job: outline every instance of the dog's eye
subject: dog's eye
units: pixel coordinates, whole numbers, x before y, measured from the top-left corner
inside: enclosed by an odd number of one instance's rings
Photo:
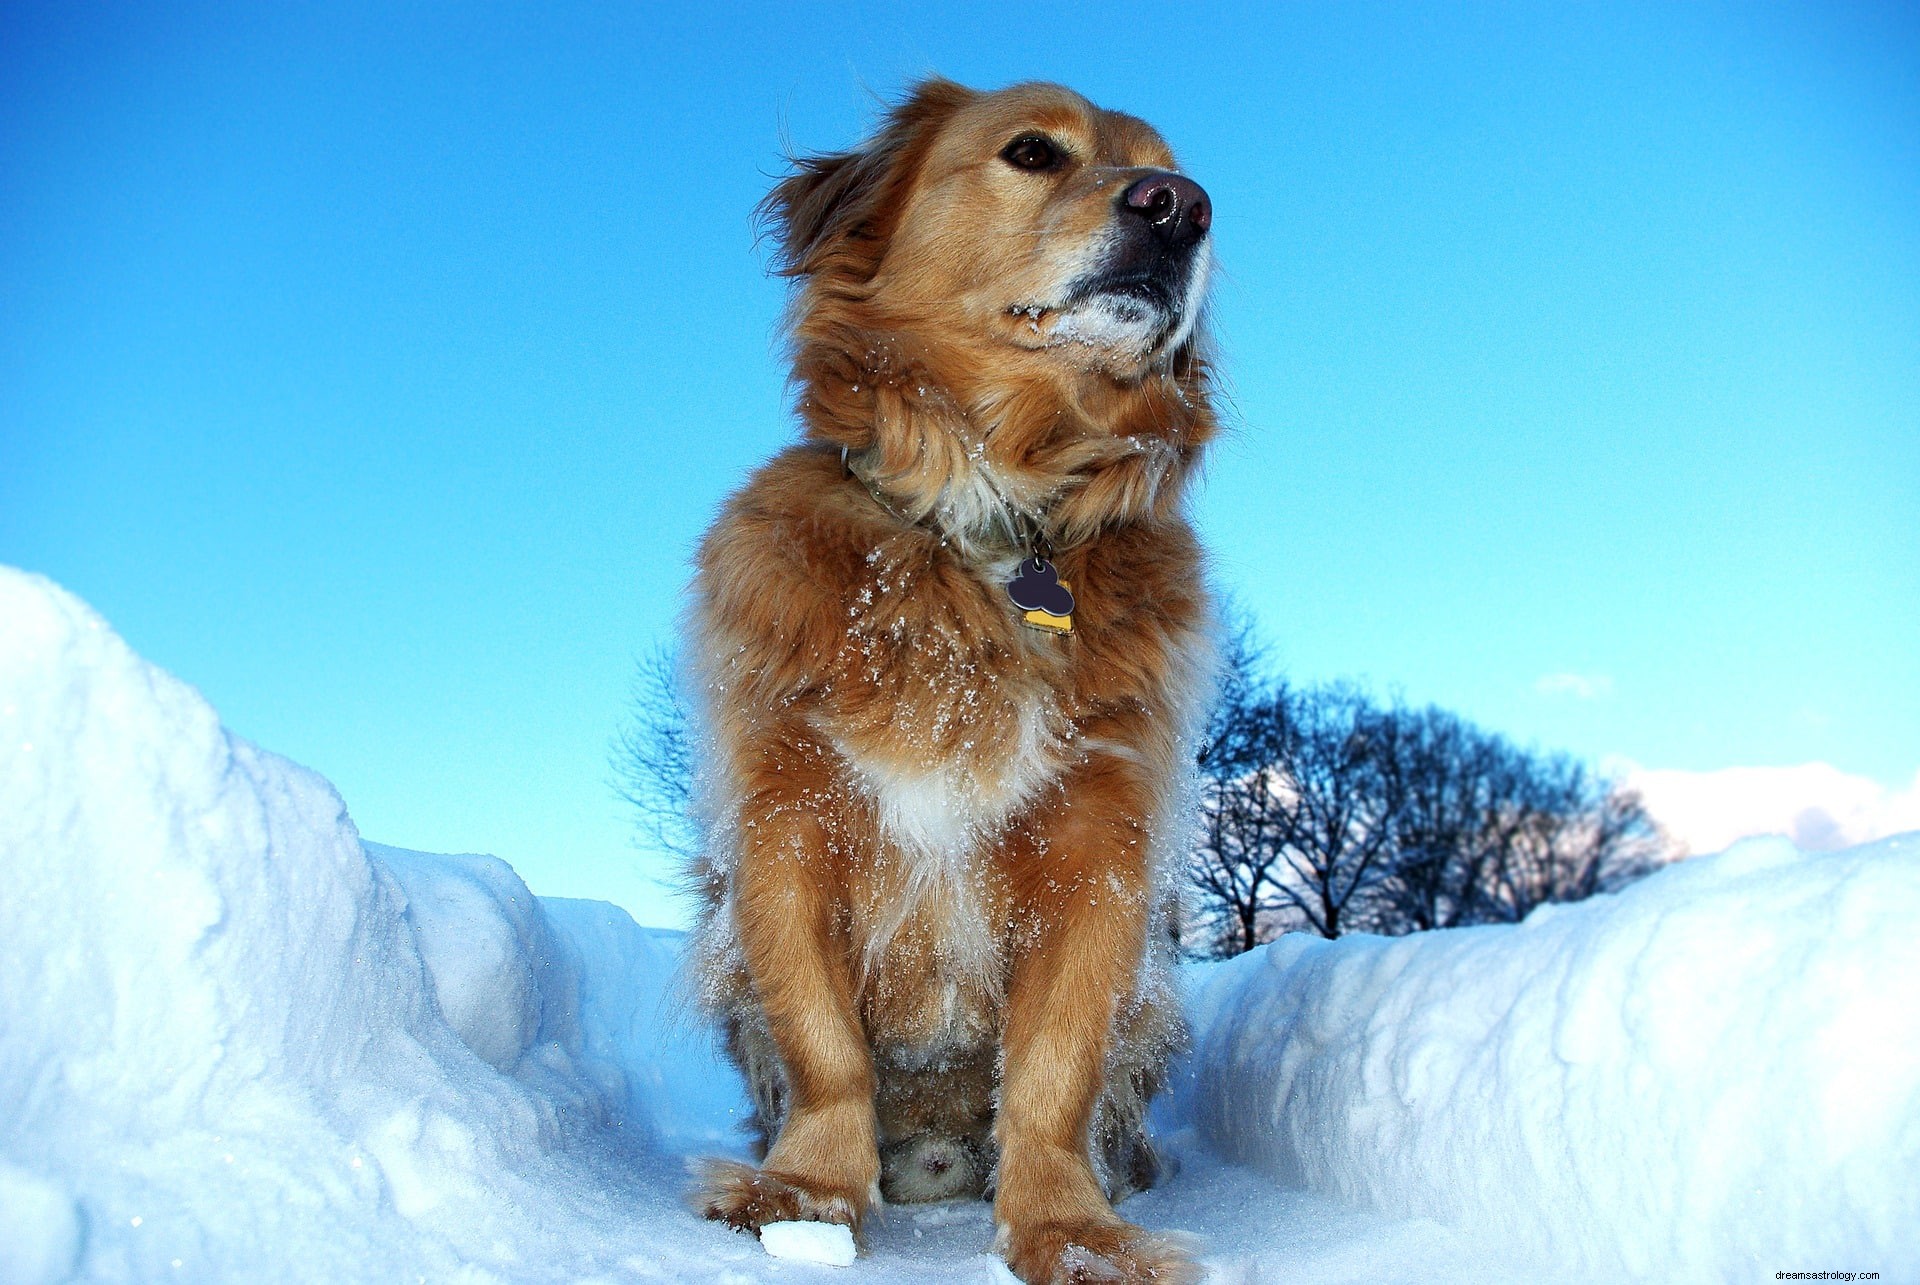
[[[1062,161],[1062,152],[1049,138],[1037,135],[1024,135],[1014,140],[1003,149],[1001,157],[1010,164],[1023,170],[1038,171],[1052,169]]]

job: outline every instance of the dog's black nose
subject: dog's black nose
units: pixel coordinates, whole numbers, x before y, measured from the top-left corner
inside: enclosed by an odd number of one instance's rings
[[[1205,190],[1191,179],[1169,172],[1155,172],[1147,175],[1128,187],[1122,197],[1122,207],[1144,217],[1158,237],[1172,246],[1182,248],[1195,244],[1208,230],[1211,220],[1211,205]]]

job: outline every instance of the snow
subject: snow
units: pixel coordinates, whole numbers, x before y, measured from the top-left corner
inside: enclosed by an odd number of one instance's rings
[[[651,1070],[676,1047],[640,1007],[658,1004],[673,952],[626,920],[623,948],[590,958],[602,912],[540,905],[503,863],[364,849],[336,792],[320,777],[227,733],[197,692],[137,658],[88,608],[42,579],[2,570],[0,576],[0,1061],[0,1164],[7,1197],[7,1279],[65,1279],[74,1260],[87,1279],[571,1279],[633,1258],[655,1263],[661,1232],[687,1220],[656,1198],[635,1218],[635,1192],[679,1187],[678,1165],[652,1145],[675,1121],[645,1104],[675,1081]],[[624,1002],[601,988],[634,987]]]
[[[79,1208],[68,1194],[55,1185],[11,1164],[0,1163],[0,1279],[20,1285],[44,1285],[69,1279],[77,1267],[82,1244],[82,1226]]]
[[[788,1221],[765,1224],[760,1230],[758,1239],[771,1257],[842,1267],[851,1266],[856,1260],[856,1247],[852,1231],[845,1226],[809,1221]]]
[[[631,1281],[1004,1280],[985,1202],[883,1209],[850,1269],[771,1255],[773,1247],[697,1219],[682,1204],[687,1156],[743,1153],[741,1089],[673,988],[680,940],[603,903],[537,898],[504,861],[403,851],[361,841],[337,792],[316,774],[232,735],[196,691],[138,658],[88,607],[46,580],[0,567],[0,1173],[0,1282],[207,1280]],[[1911,837],[1814,857],[1772,840],[1676,866],[1615,896],[1539,912],[1522,924],[1396,939],[1286,940],[1227,965],[1191,970],[1195,1046],[1155,1116],[1176,1176],[1122,1210],[1149,1228],[1193,1235],[1214,1279],[1320,1281],[1734,1278],[1827,1267],[1919,1278],[1920,1089],[1920,845]]]
[[[1521,924],[1397,938],[1289,939],[1213,970],[1191,999],[1198,1039],[1186,1107],[1205,1140],[1226,1157],[1344,1203],[1460,1227],[1497,1226],[1523,1256],[1568,1263],[1589,1278],[1752,1279],[1794,1265],[1866,1264],[1895,1279],[1920,1278],[1920,1271],[1920,1004],[1920,835],[1811,858],[1780,839],[1750,840],[1717,857],[1677,865],[1610,897],[1537,911]]]

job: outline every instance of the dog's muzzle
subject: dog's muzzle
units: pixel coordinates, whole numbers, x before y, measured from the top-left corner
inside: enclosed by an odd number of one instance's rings
[[[1182,175],[1156,170],[1133,181],[1117,198],[1105,252],[1098,268],[1073,283],[1066,302],[1069,308],[1090,305],[1138,330],[1147,347],[1156,347],[1187,334],[1204,285],[1205,243],[1211,224],[1211,201],[1201,185]]]

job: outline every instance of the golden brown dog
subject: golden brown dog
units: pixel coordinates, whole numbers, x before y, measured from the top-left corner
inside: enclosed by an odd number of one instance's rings
[[[701,547],[690,616],[706,748],[703,907],[691,968],[749,1084],[768,1148],[760,1168],[709,1161],[695,1200],[706,1215],[750,1231],[774,1220],[825,1219],[855,1226],[872,1204],[993,1192],[998,1248],[1024,1280],[1185,1281],[1192,1270],[1175,1246],[1119,1219],[1110,1202],[1154,1180],[1142,1118],[1180,1031],[1170,971],[1170,927],[1196,731],[1211,689],[1212,658],[1201,554],[1181,508],[1183,484],[1215,427],[1196,327],[1210,258],[1210,202],[1148,125],[1046,84],[982,93],[935,79],[919,85],[860,148],[801,160],[765,202],[785,272],[799,280],[791,328],[805,440],[774,457],[731,499]]]

